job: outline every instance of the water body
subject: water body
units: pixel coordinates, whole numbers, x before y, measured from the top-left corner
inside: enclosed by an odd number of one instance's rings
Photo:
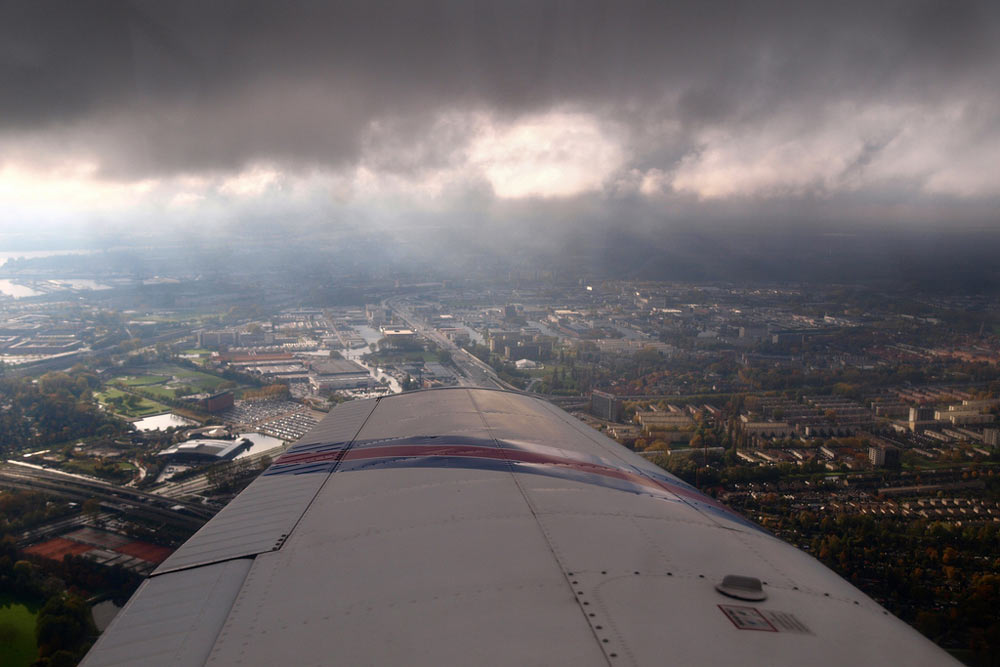
[[[243,451],[235,457],[236,460],[249,456],[261,453],[279,447],[283,446],[284,442],[277,438],[259,433],[254,432],[252,433],[245,433],[237,434],[237,439],[242,438],[247,438],[253,443],[250,447]]]
[[[368,354],[370,350],[367,348],[360,348],[353,350],[342,350],[341,352],[345,359],[353,361],[366,369],[371,377],[378,381],[386,381],[388,384],[392,393],[401,393],[402,389],[400,384],[395,378],[378,368],[367,365],[361,358],[364,354]]]
[[[384,372],[379,368],[372,368],[359,361],[357,362],[368,369],[370,374],[378,381],[383,381],[387,382],[392,393],[402,393],[402,388],[399,382],[392,376]]]
[[[402,389],[398,381],[378,368],[369,366],[362,361],[361,357],[371,351],[368,346],[346,350],[341,350],[341,353],[344,358],[355,362],[367,369],[370,375],[378,381],[384,380],[388,382],[390,389],[393,393],[401,393]],[[382,338],[382,334],[378,331],[368,326],[361,325],[353,328],[368,344],[375,343]]]
[[[383,334],[374,328],[364,325],[359,325],[354,327],[355,331],[369,344],[378,342],[383,336]],[[371,351],[367,348],[358,348],[351,352],[359,352],[359,354],[365,354]]]
[[[22,284],[6,279],[0,279],[0,292],[8,296],[15,298],[19,298],[35,296],[42,294],[43,292],[36,290]]]
[[[163,414],[150,416],[133,422],[133,426],[138,430],[145,431],[164,430],[171,427],[195,425],[197,423],[172,413],[165,413]]]
[[[91,608],[92,616],[97,629],[102,632],[108,627],[122,607],[116,606],[112,600],[106,600],[95,605]]]

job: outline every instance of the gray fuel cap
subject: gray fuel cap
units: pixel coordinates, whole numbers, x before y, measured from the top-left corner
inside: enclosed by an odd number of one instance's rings
[[[715,586],[717,591],[727,596],[738,599],[750,601],[760,601],[766,599],[767,595],[763,590],[762,584],[760,580],[754,577],[735,575],[726,575],[721,583]]]

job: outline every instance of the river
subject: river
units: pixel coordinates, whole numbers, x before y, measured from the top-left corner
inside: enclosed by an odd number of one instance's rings
[[[355,362],[367,369],[370,375],[377,381],[384,381],[388,382],[390,389],[393,393],[402,393],[402,388],[398,381],[393,377],[384,372],[379,368],[370,366],[362,360],[362,356],[369,353],[370,349],[366,347],[351,349],[342,349],[340,352],[344,358]],[[353,328],[368,344],[375,343],[383,336],[380,332],[368,326],[360,325]]]

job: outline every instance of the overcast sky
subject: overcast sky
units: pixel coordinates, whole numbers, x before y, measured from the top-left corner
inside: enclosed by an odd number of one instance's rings
[[[94,2],[0,2],[0,227],[42,231],[63,225],[102,230],[128,224],[143,228],[236,223],[249,217],[291,224],[456,225],[473,232],[476,225],[602,225],[649,230],[717,222],[876,225],[995,225],[1000,191],[1000,2],[745,2],[417,2]]]

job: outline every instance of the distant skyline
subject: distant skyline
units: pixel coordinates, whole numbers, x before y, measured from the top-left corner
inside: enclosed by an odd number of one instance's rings
[[[104,234],[131,227],[142,231],[270,226],[458,231],[549,235],[607,226],[637,234],[718,224],[813,227],[996,228],[1000,184],[1000,4],[989,2],[770,3],[542,2],[8,2],[0,10],[0,226],[9,234],[51,233],[63,229]]]

